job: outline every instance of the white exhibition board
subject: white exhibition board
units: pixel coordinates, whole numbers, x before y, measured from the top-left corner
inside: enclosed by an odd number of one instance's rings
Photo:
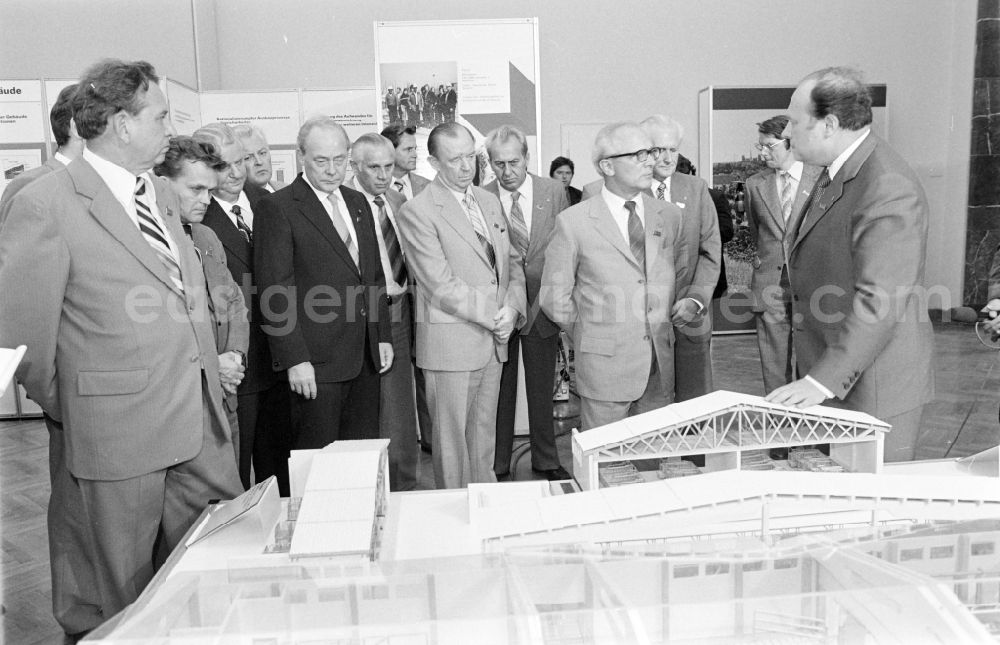
[[[300,124],[299,90],[284,90],[282,91],[254,91],[242,92],[220,91],[203,92],[200,97],[202,124],[221,122],[231,125],[250,123],[260,128],[265,134],[271,146],[294,145]]]
[[[332,118],[345,128],[352,142],[365,133],[380,131],[376,109],[378,97],[374,86],[349,88],[305,90],[301,92],[301,110],[303,122],[315,116],[326,116]]]
[[[199,92],[171,79],[163,79],[164,90],[169,106],[169,117],[178,135],[191,135],[202,125],[201,104]]]
[[[518,19],[385,22],[379,21],[374,23],[376,63],[377,110],[380,128],[392,119],[382,102],[389,89],[412,85],[416,88],[453,85],[457,90],[457,104],[454,115],[427,110],[409,122],[417,126],[418,158],[417,173],[430,177],[434,174],[426,160],[426,137],[438,122],[454,120],[470,128],[479,143],[491,129],[503,124],[515,125],[527,134],[532,158],[529,169],[536,173],[541,166],[539,132],[540,114],[538,18]]]

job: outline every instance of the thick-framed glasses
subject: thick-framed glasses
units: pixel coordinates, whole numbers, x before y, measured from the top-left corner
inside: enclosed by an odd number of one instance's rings
[[[779,139],[769,144],[755,144],[754,147],[757,151],[762,152],[766,149],[769,152],[773,152],[774,148],[785,143],[785,139]]]
[[[637,150],[637,151],[606,156],[604,159],[613,159],[617,158],[632,157],[636,163],[644,163],[650,156],[655,160],[659,158],[663,152],[664,149],[659,147],[654,147],[649,149]]]

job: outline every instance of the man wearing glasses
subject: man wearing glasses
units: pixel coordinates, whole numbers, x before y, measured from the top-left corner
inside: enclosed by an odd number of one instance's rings
[[[746,180],[747,206],[746,210],[750,232],[757,246],[751,288],[757,331],[757,341],[761,360],[765,392],[770,392],[793,379],[792,359],[791,296],[788,287],[785,246],[786,231],[795,229],[795,223],[821,170],[818,166],[806,166],[792,155],[788,140],[780,137],[789,120],[786,115],[777,115],[758,124],[758,142],[756,148],[768,166]]]
[[[675,300],[675,282],[683,279],[687,264],[686,247],[675,243],[681,235],[681,210],[669,202],[659,201],[648,194],[653,176],[653,167],[662,151],[637,123],[621,122],[604,126],[596,137],[591,160],[604,181],[600,193],[560,214],[547,249],[539,299],[544,312],[571,336],[576,352],[577,387],[581,400],[581,426],[584,431],[665,406],[674,400],[674,334],[669,315]]]

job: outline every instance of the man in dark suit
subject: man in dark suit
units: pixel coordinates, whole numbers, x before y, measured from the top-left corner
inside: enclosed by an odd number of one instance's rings
[[[74,159],[82,154],[85,142],[80,138],[72,121],[72,102],[76,89],[76,84],[71,84],[61,90],[50,112],[50,125],[57,147],[55,153],[40,166],[26,171],[15,177],[7,185],[0,199],[0,227],[2,227],[14,195],[37,178],[66,166]]]
[[[390,188],[394,163],[394,149],[390,140],[378,134],[368,133],[358,138],[351,148],[351,163],[354,173],[351,187],[359,191],[368,203],[373,216],[387,292],[394,359],[392,368],[382,374],[379,410],[380,437],[389,439],[389,470],[391,489],[396,492],[416,489],[418,453],[412,355],[412,304],[407,292],[410,281],[401,246],[396,217],[405,200],[403,196]]]
[[[211,499],[229,499],[241,492],[219,378],[219,367],[200,268],[193,247],[184,240],[177,201],[164,182],[147,172],[164,157],[173,130],[154,69],[147,63],[104,60],[85,72],[74,100],[73,122],[88,145],[80,158],[30,184],[15,197],[0,240],[1,345],[29,347],[17,375],[34,401],[64,429],[65,466],[77,487],[87,533],[86,549],[92,568],[72,572],[101,598],[80,631],[92,629],[136,600],[153,575],[154,544],[172,550]],[[62,504],[66,500],[53,495],[49,504]]]
[[[49,461],[51,496],[60,499],[49,503],[47,519],[48,523],[53,615],[67,633],[83,632],[93,624],[93,615],[99,610],[100,597],[95,588],[88,584],[93,578],[93,574],[87,572],[93,565],[86,550],[87,530],[78,486],[65,466],[63,424],[43,412],[44,419],[49,435]],[[81,155],[84,148],[84,140],[80,138],[72,121],[74,97],[77,85],[71,84],[62,90],[50,112],[50,124],[57,147],[55,154],[40,166],[20,174],[9,183],[0,198],[0,229],[16,194],[35,180],[63,168]]]
[[[525,276],[528,310],[525,324],[513,332],[508,343],[508,361],[503,365],[497,414],[496,449],[494,470],[499,480],[509,477],[514,434],[520,347],[524,348],[525,387],[528,404],[529,428],[533,470],[551,480],[570,479],[569,474],[560,466],[553,424],[553,389],[558,341],[558,328],[540,309],[538,299],[546,247],[554,227],[556,215],[569,206],[564,184],[527,173],[530,158],[526,136],[515,127],[504,125],[488,134],[485,145],[496,179],[483,187],[498,197],[506,219],[512,242],[520,255]]]
[[[289,186],[262,199],[258,205],[258,230],[255,259],[263,312],[275,370],[286,371],[292,395],[291,414],[294,449],[322,448],[334,440],[377,438],[379,433],[379,374],[392,368],[393,354],[384,277],[372,214],[362,194],[343,185],[351,141],[342,127],[329,117],[306,120],[298,134],[298,148],[304,170]]]
[[[256,213],[258,200],[268,192],[246,181],[245,150],[232,129],[224,123],[212,123],[198,129],[192,136],[197,140],[211,145],[226,165],[216,173],[217,183],[202,223],[214,232],[225,249],[229,271],[240,286],[249,311],[250,335],[245,364],[246,373],[238,389],[237,415],[240,429],[240,475],[245,487],[252,486],[251,465],[257,482],[276,474],[282,494],[288,492],[287,472],[288,390],[275,373],[266,336],[263,331],[253,254],[257,221]]]
[[[225,250],[215,233],[201,223],[211,199],[211,191],[217,186],[217,174],[228,165],[215,152],[211,145],[199,142],[188,136],[179,136],[171,139],[170,146],[163,161],[154,168],[155,174],[166,179],[178,199],[183,229],[197,250],[208,292],[208,302],[219,359],[221,385],[225,393],[225,408],[232,433],[235,452],[234,459],[238,462],[240,457],[237,389],[244,376],[249,334],[249,325],[246,305],[241,290],[228,270]]]
[[[767,398],[773,402],[802,408],[835,399],[827,404],[865,412],[893,425],[885,440],[885,461],[913,460],[923,404],[933,398],[933,331],[927,315],[923,286],[928,220],[928,203],[916,174],[900,156],[871,131],[871,92],[855,69],[829,68],[808,75],[793,93],[783,138],[790,139],[793,153],[805,163],[825,167],[797,224],[787,261],[793,297],[793,332],[797,369],[802,378],[771,392]]]
[[[781,136],[788,122],[788,116],[778,115],[758,124],[758,148],[768,168],[748,178],[745,185],[747,218],[750,232],[756,244],[756,258],[751,287],[765,392],[770,392],[794,379],[792,347],[791,303],[785,257],[785,238],[789,223],[795,222],[821,170],[818,166],[806,166],[793,155],[788,141]]]
[[[677,271],[677,299],[671,311],[671,319],[675,327],[676,341],[674,353],[676,400],[683,401],[712,392],[711,339],[712,333],[711,300],[719,278],[721,263],[721,242],[718,224],[718,214],[705,181],[697,177],[675,172],[683,133],[681,125],[669,117],[656,114],[641,122],[652,138],[654,145],[664,150],[654,166],[654,177],[650,190],[656,199],[670,202],[679,207],[682,213],[682,241],[688,247],[686,272]]]
[[[403,195],[405,199],[411,199],[422,191],[428,185],[429,180],[415,173],[417,159],[416,130],[415,126],[408,126],[401,123],[392,123],[384,128],[380,134],[390,140],[393,144],[395,152],[395,159],[391,189]]]

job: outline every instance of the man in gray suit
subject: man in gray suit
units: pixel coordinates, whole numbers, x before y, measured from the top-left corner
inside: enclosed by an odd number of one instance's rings
[[[86,631],[93,624],[100,607],[100,597],[89,583],[93,580],[92,563],[86,549],[88,530],[82,511],[82,501],[78,486],[65,466],[63,424],[44,412],[43,416],[49,435],[49,461],[51,497],[58,500],[49,504],[47,519],[48,524],[53,614],[60,625],[69,635]],[[0,200],[0,229],[6,218],[15,195],[35,180],[63,168],[83,153],[84,141],[79,137],[72,119],[73,109],[72,104],[77,85],[72,83],[61,91],[50,112],[50,124],[57,147],[55,154],[40,166],[15,177],[7,186]]]
[[[745,185],[747,218],[750,232],[756,244],[756,255],[751,287],[765,392],[769,392],[793,380],[791,305],[785,254],[786,231],[793,227],[821,170],[815,166],[806,166],[792,154],[788,140],[780,137],[789,119],[786,115],[777,115],[758,124],[758,149],[768,168],[748,178]]]
[[[550,480],[570,479],[570,475],[560,466],[553,424],[553,388],[558,342],[558,328],[539,308],[538,300],[546,247],[554,227],[556,215],[569,206],[564,184],[527,173],[530,158],[526,136],[515,127],[504,125],[488,134],[485,145],[496,179],[483,187],[498,197],[506,217],[511,240],[521,256],[526,282],[528,310],[526,324],[514,332],[508,344],[508,360],[503,366],[497,416],[497,442],[494,471],[501,479],[509,476],[513,443],[520,348],[523,352],[531,448],[532,469]]]
[[[524,324],[526,310],[524,276],[519,254],[512,244],[499,202],[492,194],[471,185],[477,162],[473,137],[464,126],[451,122],[436,126],[429,136],[430,162],[438,174],[431,184],[401,208],[397,218],[408,265],[416,284],[416,364],[425,371],[429,410],[434,422],[433,453],[436,485],[440,488],[464,487],[471,482],[495,482],[494,466],[496,414],[502,363],[507,360],[507,344],[514,329]]]
[[[82,632],[97,626],[135,600],[153,575],[154,543],[172,550],[212,498],[231,498],[242,492],[222,398],[218,362],[200,267],[193,247],[183,239],[177,200],[163,181],[147,174],[164,156],[173,131],[156,73],[148,63],[105,60],[85,72],[74,100],[74,122],[88,146],[80,159],[33,182],[15,197],[0,239],[0,295],[0,346],[28,345],[28,352],[17,373],[31,398],[64,427],[65,464],[79,488],[92,568],[79,583],[95,589],[101,603]],[[54,495],[49,504],[65,502]]]
[[[83,153],[84,141],[78,134],[72,120],[72,100],[75,94],[77,85],[72,83],[61,90],[50,112],[50,125],[57,147],[55,153],[40,166],[22,173],[10,181],[0,197],[0,228],[2,226],[14,196],[23,188],[39,177],[64,167]]]
[[[390,326],[394,357],[393,366],[381,375],[379,413],[380,438],[389,438],[389,462],[390,484],[393,491],[415,490],[418,455],[413,373],[411,358],[412,336],[412,309],[407,290],[410,283],[395,218],[406,199],[391,188],[395,152],[391,141],[375,132],[361,135],[353,144],[351,150],[351,165],[354,171],[351,187],[359,191],[368,203],[374,222],[389,305]]]
[[[210,145],[185,136],[171,138],[170,146],[163,161],[153,169],[156,175],[167,179],[179,202],[183,230],[196,248],[204,275],[219,360],[220,382],[225,393],[225,407],[234,442],[235,460],[239,460],[239,436],[237,388],[244,378],[249,336],[248,310],[240,288],[231,275],[227,265],[225,249],[216,234],[209,228],[201,223],[211,201],[211,192],[217,185],[217,173],[226,168],[227,164]]]
[[[674,332],[669,316],[675,301],[675,284],[684,281],[687,266],[685,245],[676,243],[682,234],[680,208],[645,194],[652,181],[654,163],[663,152],[653,145],[653,139],[636,123],[623,122],[606,125],[597,135],[591,160],[605,181],[599,194],[560,213],[546,252],[540,300],[543,311],[571,336],[576,353],[577,386],[581,401],[581,426],[584,431],[667,405],[674,400]]]
[[[865,412],[893,425],[885,440],[885,461],[913,460],[923,405],[933,397],[933,331],[927,315],[926,297],[922,297],[928,222],[928,205],[917,175],[899,155],[871,131],[871,92],[855,69],[827,68],[806,76],[792,95],[784,137],[790,139],[793,153],[804,162],[825,167],[796,226],[787,262],[793,297],[793,332],[797,370],[803,377],[768,394],[768,401],[803,408],[822,403]]]

